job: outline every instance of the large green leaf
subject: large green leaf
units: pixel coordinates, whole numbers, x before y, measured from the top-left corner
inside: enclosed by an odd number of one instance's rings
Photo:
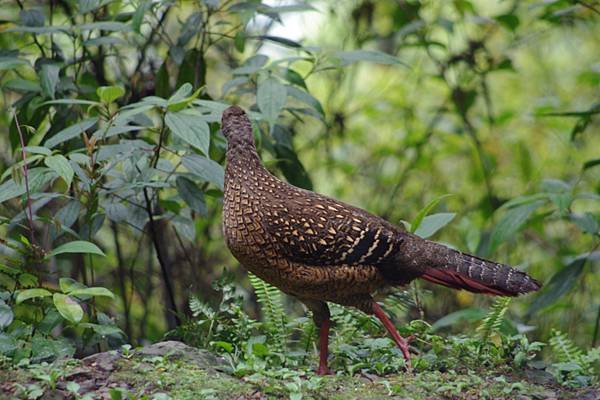
[[[182,157],[182,165],[193,174],[204,180],[214,184],[223,190],[224,184],[224,172],[223,167],[214,161],[205,157],[195,154],[190,154]]]
[[[79,289],[86,288],[86,286],[72,278],[63,277],[65,278],[59,278],[59,286],[62,292],[66,294],[67,294],[76,289]]]
[[[68,295],[58,293],[53,294],[53,302],[61,316],[67,320],[73,323],[78,323],[83,317],[84,312],[82,308],[78,302],[74,299]]]
[[[204,194],[202,190],[192,181],[184,177],[180,176],[176,178],[176,185],[178,192],[181,197],[189,206],[193,210],[204,216],[207,214],[207,208],[205,202]]]
[[[119,86],[102,86],[95,89],[98,96],[103,103],[111,103],[125,94],[125,90]]]
[[[66,243],[58,247],[47,254],[47,257],[50,257],[65,253],[84,253],[95,254],[104,256],[105,255],[102,250],[92,243],[87,241],[83,241],[74,241]]]
[[[44,159],[44,162],[48,167],[54,171],[64,180],[68,187],[70,187],[74,175],[74,171],[69,162],[64,156],[59,154],[60,155],[55,155],[49,156]]]
[[[257,93],[257,103],[260,110],[266,120],[273,124],[277,119],[280,112],[286,103],[287,92],[286,87],[273,77],[270,77],[259,82]]]
[[[501,243],[510,238],[523,227],[534,211],[545,203],[544,201],[534,201],[534,202],[521,205],[507,210],[495,226],[491,234],[490,243],[490,251],[493,252]]]
[[[480,308],[467,308],[454,312],[450,313],[439,319],[431,326],[432,330],[435,331],[445,327],[451,326],[459,322],[464,321],[469,321],[469,322],[481,320],[486,314],[486,312]]]
[[[114,298],[114,294],[108,289],[104,287],[89,287],[85,288],[82,288],[71,290],[68,295],[76,296],[78,295],[81,296],[103,296],[107,297]]]
[[[173,134],[184,141],[201,151],[203,154],[208,155],[210,136],[210,130],[206,121],[201,117],[196,115],[179,112],[176,113],[168,112],[165,118],[165,122]]]
[[[31,288],[33,289],[28,289],[20,291],[17,295],[16,300],[16,304],[19,304],[29,299],[43,297],[51,296],[52,294],[51,292],[45,289],[41,288]]]
[[[442,200],[453,195],[449,194],[446,194],[432,200],[422,209],[419,212],[411,224],[410,231],[414,233],[419,227],[421,223],[425,216],[429,214]]]
[[[552,304],[574,287],[583,272],[587,257],[579,257],[563,268],[552,277],[550,281],[533,301],[530,306],[527,313],[530,315],[535,313]]]
[[[112,21],[97,21],[99,22],[94,22],[75,26],[82,31],[87,31],[96,29],[97,30],[112,31],[116,32],[117,31],[121,32],[130,31],[131,27],[124,23]]]
[[[10,306],[6,304],[3,300],[0,300],[0,331],[4,330],[7,327],[12,323],[14,316],[13,312]]]
[[[317,99],[307,92],[292,86],[286,86],[287,94],[308,105],[314,109],[322,116],[325,114],[321,104]]]
[[[423,238],[428,238],[434,234],[453,220],[456,214],[454,213],[437,213],[424,217],[418,228],[416,229],[414,233],[419,236]]]
[[[0,354],[7,355],[9,355],[13,353],[17,348],[17,340],[13,337],[8,334],[2,333],[0,331]]]
[[[60,67],[55,64],[43,64],[40,71],[40,83],[42,92],[46,97],[55,98],[56,87],[59,81],[59,75]]]
[[[81,121],[70,126],[60,131],[50,138],[45,142],[45,147],[52,148],[59,144],[79,136],[85,131],[90,128],[98,121],[98,117],[93,117]]]

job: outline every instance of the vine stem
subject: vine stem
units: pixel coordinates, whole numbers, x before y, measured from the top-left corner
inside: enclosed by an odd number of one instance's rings
[[[27,201],[27,217],[30,237],[30,241],[32,245],[35,243],[33,221],[32,205],[29,187],[29,182],[28,167],[26,158],[25,143],[24,138],[18,118],[16,113],[13,109],[13,115],[19,136],[21,147],[21,152],[23,160],[23,169],[22,167],[24,178],[26,191]]]

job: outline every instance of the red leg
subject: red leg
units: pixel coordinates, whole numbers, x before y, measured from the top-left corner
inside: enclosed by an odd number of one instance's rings
[[[402,352],[406,362],[407,368],[410,369],[411,367],[409,349],[408,345],[411,339],[412,341],[412,336],[406,339],[401,336],[391,321],[380,306],[374,301],[372,309],[377,318],[381,321],[388,332],[392,337],[396,344]]]
[[[328,318],[321,323],[320,330],[320,355],[319,366],[317,372],[318,375],[327,375],[331,373],[327,366],[328,352],[328,341],[330,325],[330,319]]]

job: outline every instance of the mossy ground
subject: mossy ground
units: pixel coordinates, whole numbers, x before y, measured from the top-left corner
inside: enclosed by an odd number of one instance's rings
[[[544,374],[534,370],[514,372],[509,368],[475,371],[471,370],[396,374],[382,377],[362,374],[319,377],[310,372],[304,376],[295,374],[282,378],[281,374],[257,374],[239,378],[226,374],[223,362],[210,354],[175,342],[165,342],[170,344],[158,348],[151,346],[149,351],[139,351],[129,355],[122,355],[115,352],[101,353],[82,360],[69,360],[23,368],[5,368],[0,371],[0,399],[68,399],[97,398],[116,399],[249,399],[290,398],[295,400],[304,399],[454,399],[579,399],[590,400],[600,398],[600,388],[570,389],[556,385]]]

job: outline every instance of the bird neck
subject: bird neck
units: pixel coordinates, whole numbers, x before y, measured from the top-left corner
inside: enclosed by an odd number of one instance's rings
[[[246,171],[250,170],[259,171],[263,170],[264,168],[258,155],[256,147],[252,139],[241,137],[234,138],[228,142],[227,153],[226,155],[227,159],[227,172],[230,172],[234,170],[241,171]]]

